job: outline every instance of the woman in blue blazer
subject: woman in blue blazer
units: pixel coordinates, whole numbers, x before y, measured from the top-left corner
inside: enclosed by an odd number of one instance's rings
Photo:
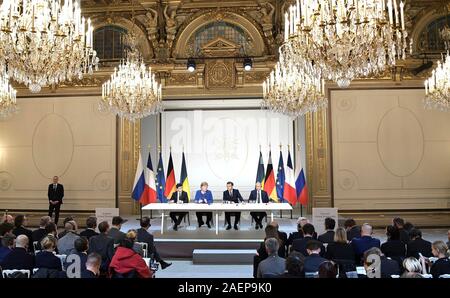
[[[195,203],[204,204],[209,204],[213,203],[213,197],[211,191],[208,190],[208,183],[206,182],[202,182],[200,186],[200,190],[197,191],[195,197]],[[206,223],[209,229],[210,227],[211,229],[212,213],[213,212],[196,212],[196,214],[198,222],[199,227],[200,227],[205,224],[203,220],[203,216],[206,216]]]

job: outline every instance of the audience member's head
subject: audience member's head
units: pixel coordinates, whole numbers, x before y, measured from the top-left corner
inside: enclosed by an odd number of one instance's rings
[[[100,233],[105,234],[109,231],[109,225],[107,221],[105,221],[101,222],[98,226],[98,228]]]
[[[8,233],[4,235],[1,240],[2,246],[7,247],[11,249],[13,248],[15,244],[16,237],[15,235],[11,233]]]
[[[407,232],[411,231],[414,227],[414,225],[410,222],[405,222],[404,227],[403,225],[403,229],[407,231]]]
[[[279,237],[277,228],[272,225],[267,225],[265,228],[265,239],[274,238],[276,238],[278,240]]]
[[[133,244],[136,240],[137,236],[137,231],[133,229],[132,229],[128,230],[128,231],[126,235],[127,240],[128,238]]]
[[[302,231],[302,224],[301,223],[297,223],[297,231],[300,232]]]
[[[398,217],[394,217],[396,218],[393,218],[393,225],[397,227],[398,229],[402,229],[403,228],[405,223],[404,222],[403,218]]]
[[[269,256],[271,256],[278,253],[279,245],[279,243],[277,239],[275,238],[269,238],[265,240],[265,245],[266,251]]]
[[[86,220],[86,227],[89,229],[95,229],[97,226],[97,218],[94,216],[89,216]]]
[[[339,243],[345,244],[348,243],[346,229],[342,227],[338,227],[335,232],[334,238],[334,242]]]
[[[45,230],[45,227],[48,223],[52,221],[52,218],[49,216],[43,216],[40,218],[40,222],[39,224],[40,228],[44,228]]]
[[[50,234],[55,236],[56,238],[57,234],[57,227],[55,223],[53,222],[49,222],[45,227],[46,234]]]
[[[301,224],[300,225],[302,228],[307,222],[308,224],[308,219],[305,217],[299,217],[297,221],[297,224]]]
[[[268,225],[270,225],[276,228],[278,232],[279,229],[279,225],[278,222],[274,221],[273,221]]]
[[[63,221],[63,225],[64,227],[66,223],[70,221],[74,221],[74,217],[73,216],[70,216],[66,217]]]
[[[65,223],[64,227],[65,231],[69,232],[73,232],[77,230],[77,225],[75,221],[69,221]]]
[[[364,223],[361,227],[361,236],[372,236],[373,232],[372,226],[367,223]]]
[[[326,261],[321,264],[320,264],[318,272],[319,272],[319,278],[337,278],[337,269],[335,263],[334,263],[331,261]]]
[[[304,235],[304,236],[308,236],[312,237],[315,232],[315,229],[313,225],[309,223],[308,223],[306,224],[302,227],[302,228]]]
[[[336,223],[334,219],[329,217],[325,218],[324,225],[325,223],[325,229],[328,230],[334,230]]]
[[[57,241],[55,237],[51,235],[47,235],[41,240],[41,244],[42,250],[51,251],[52,253],[55,249],[57,245]]]
[[[122,224],[126,222],[128,220],[124,220],[122,217],[118,216],[114,216],[112,220],[112,225],[120,230],[122,226]]]
[[[411,240],[419,239],[422,238],[422,234],[421,230],[417,228],[413,228],[409,233],[409,236]]]
[[[89,248],[89,243],[86,237],[78,237],[74,242],[74,246],[75,250],[79,253],[87,252]]]
[[[125,238],[121,240],[119,244],[120,247],[131,249],[133,248],[133,244],[132,240],[129,239],[129,238]]]
[[[320,254],[321,250],[322,243],[320,241],[316,240],[311,240],[307,242],[306,247],[306,248],[308,255],[316,254]]]
[[[86,263],[86,269],[92,272],[96,275],[100,274],[99,273],[100,268],[102,260],[102,258],[99,254],[95,253],[92,253],[88,255]]]
[[[27,236],[25,235],[20,235],[16,237],[15,247],[20,248],[28,249],[29,240]]]
[[[450,252],[448,246],[443,241],[439,240],[432,243],[432,255],[438,258],[448,258],[450,254]]]
[[[25,226],[26,224],[26,219],[25,215],[21,214],[20,214],[16,216],[14,220],[14,224],[16,228],[18,228],[22,226]]]
[[[389,240],[399,240],[400,238],[400,232],[397,227],[396,227],[392,225],[388,225],[386,228],[386,235]]]
[[[403,260],[403,268],[408,272],[412,272],[421,273],[422,271],[422,267],[420,261],[413,257],[409,257]]]
[[[12,224],[14,223],[14,219],[12,215],[8,214],[5,214],[2,219],[2,223],[8,223]]]
[[[304,260],[305,258],[303,254],[296,251],[293,251],[286,259],[286,270],[290,276],[303,276],[304,272]]]
[[[1,224],[0,225],[0,236],[3,236],[8,233],[11,233],[14,228],[14,224],[6,222],[5,222]]]
[[[346,219],[344,223],[344,225],[345,229],[349,229],[353,227],[354,226],[356,226],[356,221],[354,219],[350,218],[348,219]]]
[[[148,216],[144,216],[140,221],[140,226],[145,229],[147,229],[151,226],[150,219]]]

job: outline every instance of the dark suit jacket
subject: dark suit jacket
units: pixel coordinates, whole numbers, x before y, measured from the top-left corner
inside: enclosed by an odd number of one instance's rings
[[[52,269],[60,271],[62,271],[62,267],[61,260],[57,257],[51,252],[45,251],[41,251],[35,255],[35,267],[38,268],[43,268]]]
[[[361,230],[360,226],[354,226],[347,231],[347,239],[348,241],[352,241],[354,238],[358,238],[361,237]]]
[[[148,254],[154,253],[155,249],[154,248],[154,236],[148,232],[148,231],[143,228],[139,228],[137,231],[137,241],[147,243],[148,247]]]
[[[30,230],[21,226],[22,227],[15,228],[12,232],[16,237],[20,235],[26,235],[28,238],[29,242],[28,247],[28,251],[32,252],[34,251],[32,243],[33,239],[32,234],[34,233]]]
[[[299,239],[295,239],[293,242],[292,246],[291,251],[294,250],[301,253],[306,257],[308,256],[307,249],[306,251],[306,246],[308,241],[313,240],[313,238],[309,236],[306,236],[306,237]],[[321,249],[320,256],[324,256],[326,251],[324,246],[322,244]]]
[[[450,259],[448,258],[440,258],[442,259],[438,259],[431,267],[430,272],[432,274],[433,278],[437,278],[441,275],[446,274],[450,274]]]
[[[53,189],[53,183],[48,186],[48,197],[49,201],[59,201],[61,205],[63,200],[64,194],[64,189],[63,185],[58,183],[57,186],[56,190]]]
[[[322,263],[327,261],[326,259],[322,257],[318,254],[311,254],[305,258],[304,265],[304,272],[317,272],[319,268],[319,267]]]
[[[37,241],[41,241],[47,234],[45,228],[38,228],[32,232],[32,242]],[[32,243],[29,244],[32,245]]]
[[[22,269],[31,270],[31,274],[34,267],[34,256],[33,256],[27,252],[24,248],[19,248],[15,247],[17,248],[13,248],[11,252],[6,256],[1,264],[2,269]]]
[[[329,259],[330,260],[345,260],[354,261],[355,259],[355,254],[351,245],[347,243],[341,243],[333,242],[328,244],[326,251],[325,258]]]
[[[394,260],[388,259],[387,257],[383,256],[381,258],[381,265],[380,263],[381,271],[381,278],[390,278],[392,274],[393,275],[400,275],[400,268],[398,262]]]
[[[188,197],[187,192],[183,191],[181,193],[180,200],[184,202],[182,203],[187,203],[189,202],[189,198]],[[177,203],[178,199],[177,201],[178,194],[177,196],[177,191],[175,191],[172,195],[171,200],[175,203]]]
[[[262,203],[269,203],[269,198],[267,192],[263,190],[261,190],[261,199]],[[248,201],[250,202],[254,201],[255,203],[257,200],[257,193],[256,189],[251,191]]]
[[[114,244],[119,244],[126,236],[126,234],[115,227],[111,227],[109,231],[108,232],[108,236],[114,239]]]
[[[114,254],[114,239],[104,234],[100,234],[89,239],[89,248],[88,253],[96,252],[102,256],[102,260],[101,271],[103,272],[107,272],[109,264],[111,261]]]
[[[357,264],[361,262],[361,258],[366,250],[371,249],[369,248],[375,247],[380,248],[380,240],[369,236],[362,236],[364,237],[354,238],[351,243],[353,248],[355,252]]]
[[[289,237],[287,241],[286,245],[292,245],[293,241],[296,239],[302,239],[304,237],[303,232],[302,230],[294,232],[293,232],[289,234]],[[318,233],[314,232],[313,237],[313,239],[317,239],[317,234]]]
[[[87,270],[83,270],[82,272],[81,270],[81,278],[98,278],[98,276],[97,276],[91,271]]]
[[[414,257],[418,259],[420,258],[419,253],[420,253],[425,257],[431,257],[432,255],[432,247],[431,242],[425,240],[421,238],[416,238],[418,239],[412,240],[407,244],[406,258],[407,257]]]
[[[388,241],[382,244],[381,246],[381,250],[386,257],[394,258],[396,257],[400,257],[404,258],[406,254],[406,249],[405,245],[402,241],[398,240],[388,240]]]
[[[406,244],[410,241],[409,232],[402,228],[400,230],[399,228],[400,237],[400,241],[401,241],[405,244]]]
[[[326,232],[318,236],[318,240],[322,242],[323,243],[330,243],[334,242],[334,238],[335,232],[330,230],[331,231],[326,231]]]
[[[231,197],[228,190],[227,190],[223,192],[223,201],[230,201],[236,203],[242,202],[243,200],[243,199],[239,191],[240,190],[234,189],[232,191],[232,195]]]
[[[98,235],[100,234],[95,231],[96,230],[91,229],[87,229],[83,231],[82,231],[79,235],[83,237],[87,237],[85,238],[89,239],[94,236]]]

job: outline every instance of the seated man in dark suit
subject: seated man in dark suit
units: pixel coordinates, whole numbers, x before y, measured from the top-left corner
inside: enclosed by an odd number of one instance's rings
[[[125,239],[126,235],[125,233],[121,231],[122,224],[128,221],[119,216],[114,216],[112,220],[112,225],[108,232],[108,236],[114,239],[114,244],[118,245],[119,244],[121,240]]]
[[[404,226],[405,224],[403,219],[399,217],[395,217],[393,220],[393,226],[394,226],[399,230],[400,236],[400,241],[404,243],[405,245],[409,242],[410,238],[409,236],[409,232],[405,230]]]
[[[40,242],[47,234],[46,230],[45,228],[48,223],[51,222],[51,217],[49,216],[42,216],[40,220],[39,228],[33,231],[32,234],[32,238],[30,244],[31,246],[33,242]]]
[[[99,254],[95,253],[92,253],[87,256],[87,258],[85,266],[85,270],[81,270],[81,278],[96,278],[99,276],[100,272],[100,267],[102,262],[102,258]]]
[[[28,250],[29,252],[33,252],[34,250],[32,246],[32,232],[31,230],[26,228],[27,219],[24,214],[20,214],[15,217],[14,222],[15,227],[12,233],[17,236],[22,235],[24,235],[28,237]]]
[[[137,231],[137,241],[140,242],[147,243],[148,255],[150,258],[153,254],[153,257],[157,262],[161,264],[161,267],[163,270],[171,265],[173,263],[168,263],[163,260],[160,256],[154,244],[154,237],[148,230],[151,226],[149,217],[145,216],[145,218],[144,216],[140,222],[141,229],[140,227]]]
[[[261,189],[261,184],[262,183],[258,182],[255,185],[255,189],[251,191],[248,201],[250,202],[248,203],[254,203],[258,204],[269,203],[269,198],[267,192]],[[250,212],[250,214],[254,220],[256,224],[255,225],[255,229],[263,228],[262,222],[263,218],[267,216],[267,212]]]
[[[278,222],[274,221],[272,221],[269,225],[274,227],[276,229],[280,243],[280,247],[282,247],[282,249],[280,250],[285,252],[285,254],[281,256],[284,257],[287,255],[287,250],[286,244],[288,239],[287,234],[288,233],[279,230],[279,226]]]
[[[0,254],[0,264],[1,264],[4,258],[11,252],[14,247],[16,237],[15,235],[11,233],[6,233],[1,239]]]
[[[89,247],[89,243],[86,237],[80,236],[82,237],[80,237],[74,241],[74,249],[71,254],[70,254],[66,260],[65,264],[64,262],[64,267],[67,271],[67,267],[71,265],[73,263],[71,262],[67,262],[67,259],[69,259],[69,256],[71,255],[75,255],[79,257],[81,270],[82,271],[86,270],[86,263],[88,256],[87,252]]]
[[[351,218],[346,220],[345,219],[344,226],[347,232],[347,240],[350,241],[355,238],[359,238],[361,235],[361,230],[360,226],[356,225],[356,223],[354,219]]]
[[[323,246],[322,242],[321,242],[317,240],[311,240],[307,242],[306,248],[308,256],[305,258],[304,265],[304,272],[306,273],[310,273],[317,272],[319,271],[319,267],[322,263],[327,261],[325,258],[321,257],[321,249]]]
[[[417,259],[421,258],[420,257],[419,253],[423,255],[425,257],[431,257],[432,255],[432,245],[429,241],[422,239],[422,231],[416,228],[413,228],[410,232],[410,236],[411,240],[408,243],[406,249],[406,257],[414,257]]]
[[[308,256],[307,248],[307,243],[312,240],[314,240],[313,236],[312,236],[315,232],[314,226],[311,224],[307,223],[302,227],[304,237],[299,239],[295,239],[292,244],[291,251],[297,251],[301,253],[306,257]],[[325,253],[325,248],[322,243],[320,254],[323,257]]]
[[[102,264],[100,268],[100,272],[104,273],[108,272],[108,268],[114,254],[114,239],[108,236],[109,226],[108,221],[102,221],[98,226],[100,233],[99,235],[90,238],[89,243],[88,253],[98,253],[102,258]]]
[[[23,269],[28,270],[32,273],[33,268],[35,263],[34,258],[32,255],[28,253],[28,246],[29,241],[27,235],[19,235],[16,239],[16,244],[9,254],[5,257],[0,265],[3,270],[8,269]]]
[[[183,184],[179,183],[176,186],[176,190],[172,195],[170,201],[170,203],[180,204],[189,202],[188,193],[182,190],[182,185]],[[174,223],[173,228],[173,230],[177,231],[178,227],[181,223],[183,219],[188,213],[189,212],[170,212],[169,216],[170,216]]]
[[[371,248],[375,247],[376,248],[380,248],[380,240],[372,237],[373,231],[372,226],[370,226],[370,225],[366,223],[362,225],[361,230],[361,237],[357,238],[354,238],[351,243],[353,248],[355,252],[356,262],[356,264],[362,264],[362,259],[364,252]]]
[[[234,182],[227,182],[227,190],[223,192],[223,200],[224,202],[237,203],[243,202],[243,199],[238,189],[233,189],[234,184],[232,183]],[[241,213],[239,212],[225,212],[225,217],[227,225],[227,230],[231,230],[231,216],[235,216],[234,227],[235,230],[238,230],[238,224],[240,220],[240,217]]]
[[[334,236],[335,232],[334,231],[335,225],[336,223],[334,219],[332,218],[327,217],[325,220],[325,226],[326,232],[320,235],[319,234],[318,240],[322,242],[323,243],[330,243],[334,242]]]
[[[98,234],[95,230],[97,226],[97,219],[95,216],[91,216],[87,218],[86,223],[86,230],[82,231],[80,234],[80,236],[86,237],[89,241],[90,237],[98,235]]]
[[[400,275],[400,267],[397,261],[388,258],[382,253],[380,249],[376,247],[372,247],[364,252],[363,257],[363,263],[366,271],[372,270],[373,273],[376,273],[376,269],[369,266],[372,264],[368,259],[368,256],[372,255],[376,255],[380,257],[380,278],[391,278],[391,275]]]

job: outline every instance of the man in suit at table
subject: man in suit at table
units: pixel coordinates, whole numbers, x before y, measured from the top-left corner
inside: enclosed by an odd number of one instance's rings
[[[59,179],[58,176],[54,176],[53,179],[53,183],[49,184],[48,189],[49,209],[48,216],[52,217],[53,213],[54,211],[55,213],[55,217],[54,222],[57,226],[58,222],[61,203],[63,205],[64,189],[63,185],[58,183]]]
[[[186,192],[182,190],[182,185],[183,184],[179,183],[176,186],[177,190],[173,193],[171,198],[169,202],[172,203],[180,204],[184,203],[188,203],[188,196]],[[174,223],[173,230],[177,231],[178,227],[181,223],[181,222],[188,212],[170,212],[170,216]]]
[[[238,189],[233,189],[234,184],[232,183],[234,182],[227,182],[227,190],[223,192],[223,201],[226,202],[236,203],[243,202],[243,199]],[[225,212],[225,217],[227,225],[227,230],[231,230],[231,216],[235,216],[234,229],[238,231],[238,226],[237,226],[240,220],[240,212]]]
[[[261,189],[262,187],[260,182],[255,183],[255,189],[251,191],[249,198],[249,203],[254,203],[258,204],[269,203],[269,198],[267,192]],[[267,216],[267,212],[250,212],[250,214],[254,220],[256,224],[255,225],[255,229],[263,228],[262,222],[263,218]]]

